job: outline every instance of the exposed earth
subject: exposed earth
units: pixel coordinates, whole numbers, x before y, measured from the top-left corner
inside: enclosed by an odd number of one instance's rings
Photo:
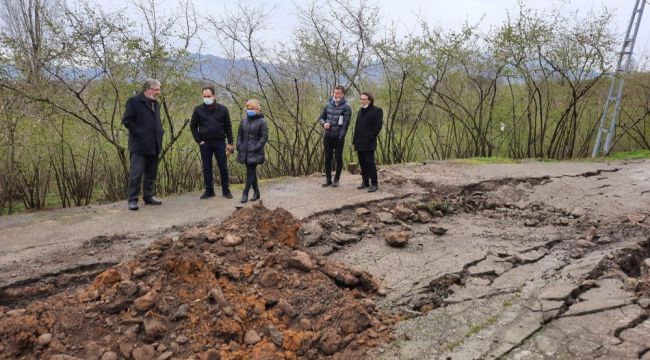
[[[472,165],[444,162],[392,166],[380,172],[381,191],[373,194],[355,189],[360,177],[346,174],[339,189],[321,189],[318,176],[274,180],[261,189],[264,203],[236,210],[237,201],[219,198],[199,202],[198,193],[166,199],[161,207],[145,207],[130,213],[122,203],[0,217],[0,358],[87,359],[352,359],[650,359],[650,160],[606,163],[579,162]]]

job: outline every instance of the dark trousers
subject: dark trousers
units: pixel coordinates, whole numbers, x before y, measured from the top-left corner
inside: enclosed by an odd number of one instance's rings
[[[212,160],[213,156],[216,157],[217,162],[220,174],[222,192],[224,195],[230,192],[229,187],[229,178],[227,165],[226,148],[225,140],[217,141],[206,142],[200,146],[200,150],[205,188],[207,193],[208,192],[214,193],[214,186]]]
[[[340,178],[343,166],[343,153],[344,139],[340,139],[335,137],[329,137],[325,136],[323,140],[325,156],[325,171],[327,182],[331,182],[332,178],[331,176],[332,166],[332,158],[334,157],[336,164],[336,170],[334,179],[338,181]]]
[[[377,170],[375,160],[375,151],[358,151],[359,164],[361,169],[362,180],[364,185],[369,186],[370,184],[374,185],[378,185]]]
[[[257,164],[252,164],[254,165],[247,165],[246,168],[246,181],[244,191],[244,193],[248,193],[251,187],[253,188],[255,192],[259,192],[258,181],[256,172]]]
[[[155,196],[154,183],[157,175],[158,159],[158,155],[146,155],[134,153],[130,153],[130,173],[127,191],[128,201],[137,200],[140,193],[141,185],[142,183],[143,197],[145,199]]]

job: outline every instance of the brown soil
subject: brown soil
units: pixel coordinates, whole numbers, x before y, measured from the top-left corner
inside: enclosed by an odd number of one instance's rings
[[[318,256],[301,251],[297,234],[300,224],[283,208],[271,211],[259,205],[237,211],[220,225],[190,228],[178,236],[159,239],[132,260],[117,265],[99,274],[91,285],[32,303],[23,309],[0,308],[0,358],[49,358],[57,354],[68,355],[57,358],[99,358],[112,350],[120,358],[144,359],[154,356],[185,358],[195,355],[202,359],[315,359],[329,357],[347,359],[361,356],[366,349],[391,340],[390,325],[397,319],[378,310],[373,300],[378,290],[376,282],[365,272],[348,268]]]

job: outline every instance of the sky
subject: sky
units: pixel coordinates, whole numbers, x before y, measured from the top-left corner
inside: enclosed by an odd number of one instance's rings
[[[464,23],[479,24],[479,29],[486,31],[492,26],[500,25],[505,19],[508,12],[516,14],[519,0],[368,0],[380,6],[383,23],[396,25],[401,32],[406,33],[417,29],[418,18],[424,18],[429,24],[448,29],[459,30]],[[613,29],[617,35],[617,49],[621,46],[624,34],[630,19],[636,0],[525,0],[526,5],[534,9],[548,9],[558,6],[567,11],[577,10],[584,15],[591,11],[598,11],[605,7],[614,14]],[[296,0],[242,0],[247,4],[255,6],[275,7],[267,27],[269,31],[264,32],[268,41],[278,42],[291,36],[298,23],[296,16],[296,5],[304,2]],[[636,56],[648,56],[650,52],[650,6],[646,6],[636,42],[635,51]],[[192,0],[198,13],[215,15],[237,2],[237,0]],[[158,0],[159,4],[173,8],[177,0]],[[114,0],[108,3],[114,6],[122,6],[130,0]],[[208,46],[203,51],[207,53],[219,52],[216,48],[212,49]]]

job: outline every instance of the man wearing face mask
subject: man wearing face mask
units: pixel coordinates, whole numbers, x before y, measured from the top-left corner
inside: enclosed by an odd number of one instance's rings
[[[154,79],[148,79],[144,82],[142,92],[132,97],[127,100],[124,114],[122,120],[123,124],[128,130],[129,135],[128,146],[130,153],[130,173],[127,191],[128,199],[128,209],[133,210],[138,210],[138,198],[142,183],[143,197],[144,203],[150,205],[161,205],[161,201],[154,197],[154,183],[157,175],[158,157],[162,150],[163,131],[160,116],[160,106],[157,99],[161,91],[160,82]]]
[[[319,121],[324,130],[323,139],[325,162],[325,166],[326,182],[321,186],[326,187],[331,186],[336,188],[339,184],[343,163],[343,147],[347,130],[351,116],[351,108],[347,103],[345,97],[345,88],[339,85],[334,88],[333,95],[324,108],[321,114]],[[332,165],[332,159],[334,156],[336,163],[336,170],[333,182],[331,177]]]
[[[383,116],[383,111],[381,108],[374,106],[374,98],[370,92],[363,92],[360,97],[361,108],[358,113],[356,119],[356,124],[353,135],[353,145],[358,154],[359,163],[361,168],[362,182],[358,189],[368,189],[368,192],[374,192],[378,190],[378,186],[377,171],[375,161],[375,152],[377,144],[377,137],[382,128]]]
[[[229,199],[233,197],[229,188],[229,177],[227,165],[227,154],[234,152],[232,127],[228,109],[223,105],[216,102],[215,91],[214,87],[210,86],[202,87],[203,103],[195,108],[190,123],[190,128],[195,141],[199,144],[204,178],[205,192],[201,195],[200,199],[206,199],[215,196],[212,163],[213,156],[216,157],[220,173],[222,192],[222,196]]]

